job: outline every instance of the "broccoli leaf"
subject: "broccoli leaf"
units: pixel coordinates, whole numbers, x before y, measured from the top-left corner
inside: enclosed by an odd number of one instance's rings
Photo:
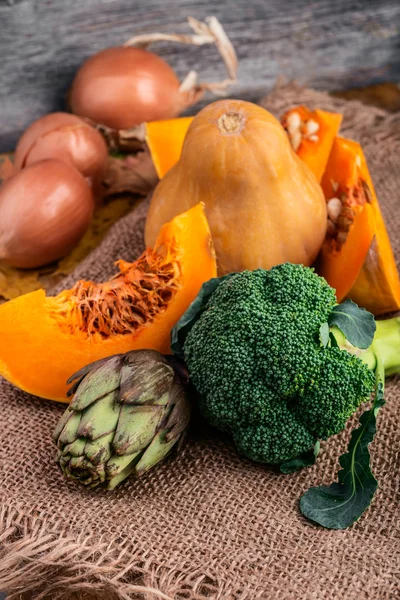
[[[203,284],[198,294],[172,330],[171,335],[171,349],[175,355],[184,357],[183,348],[186,337],[206,307],[211,296],[218,287],[221,282],[231,277],[235,273],[232,273],[221,277],[211,279]]]
[[[366,349],[371,345],[376,329],[376,324],[373,315],[350,300],[344,302],[334,307],[329,317],[329,325],[338,327],[342,332],[350,343],[354,346],[361,349]]]
[[[299,470],[305,467],[312,466],[315,462],[320,450],[320,443],[321,442],[317,441],[313,448],[308,451],[303,453],[298,456],[283,463],[279,467],[281,472],[285,474],[289,474]]]
[[[338,474],[338,482],[334,482],[329,486],[322,486],[311,488],[300,498],[300,511],[309,519],[329,529],[344,529],[350,526],[360,517],[370,504],[378,486],[378,482],[373,475],[370,466],[370,456],[368,446],[372,442],[376,432],[376,417],[379,410],[385,403],[384,396],[384,369],[378,360],[377,377],[377,386],[372,408],[361,415],[360,426],[352,432],[347,453],[340,456],[340,464],[342,468]]]
[[[320,326],[319,332],[319,336],[320,342],[323,347],[327,347],[330,337],[329,324],[326,322]]]

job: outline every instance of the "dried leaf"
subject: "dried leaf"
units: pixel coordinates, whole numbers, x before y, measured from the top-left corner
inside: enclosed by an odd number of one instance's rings
[[[127,214],[138,205],[138,197],[131,195],[126,195],[113,198],[112,201],[107,202],[97,208],[89,228],[79,243],[70,254],[60,261],[58,267],[56,274],[60,272],[64,274],[70,273],[92,250],[96,248],[114,223]]]
[[[108,168],[103,180],[103,189],[102,193],[104,198],[119,194],[128,193],[143,196],[147,196],[157,183],[158,179],[149,151],[147,150],[133,155],[128,155],[120,157],[110,157]]]
[[[90,120],[91,125],[97,129],[103,136],[106,142],[108,148],[111,153],[116,153],[120,152],[127,153],[135,153],[146,150],[147,146],[145,141],[146,129],[144,123],[131,128],[119,130],[100,124],[96,124]],[[86,121],[90,122],[87,118]]]

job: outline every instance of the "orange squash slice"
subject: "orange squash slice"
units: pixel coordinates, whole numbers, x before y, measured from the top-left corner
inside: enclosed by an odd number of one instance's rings
[[[145,125],[146,132],[145,137],[157,174],[160,179],[179,161],[185,136],[190,124],[193,120],[193,117],[184,117],[180,118],[150,122]]]
[[[400,309],[400,283],[395,260],[386,228],[362,148],[358,143],[338,136],[334,142],[328,164],[322,180],[322,187],[327,201],[328,215],[328,232],[318,260],[317,270],[336,290],[338,302],[347,297],[376,315]]]
[[[317,109],[313,111],[304,106],[299,106],[291,109],[284,114],[281,120],[283,126],[287,132],[293,148],[296,153],[309,167],[320,182],[326,167],[334,140],[339,131],[342,120],[342,114],[328,112]]]
[[[202,205],[198,205],[175,218],[162,228],[153,250],[148,249],[133,263],[118,261],[119,273],[107,282],[78,281],[72,289],[61,292],[58,296],[47,298],[43,289],[27,294],[0,306],[0,375],[27,392],[45,398],[66,402],[67,380],[74,372],[93,361],[111,355],[141,348],[155,349],[164,353],[170,352],[170,330],[196,296],[202,284],[216,275],[216,264],[208,225]]]

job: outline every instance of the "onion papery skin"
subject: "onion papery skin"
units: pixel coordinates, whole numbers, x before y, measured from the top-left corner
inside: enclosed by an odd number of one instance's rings
[[[93,215],[94,203],[92,191],[85,178],[72,166],[59,160],[50,159],[35,163],[19,172],[7,180],[0,189],[0,259],[13,267],[24,268],[36,268],[62,258],[74,247],[85,232]]]
[[[83,63],[74,80],[69,95],[69,101],[72,112],[80,116],[89,118],[96,123],[117,129],[126,129],[145,122],[171,118],[180,114],[190,103],[190,94],[179,91],[180,82],[172,68],[159,56],[142,48],[130,47],[112,47],[95,54]]]
[[[97,183],[101,178],[106,168],[108,160],[108,151],[106,143],[103,137],[95,128],[78,117],[68,113],[58,112],[49,114],[32,123],[26,130],[20,139],[17,146],[14,159],[15,170],[18,171],[30,165],[45,159],[58,159],[73,165],[83,176]]]

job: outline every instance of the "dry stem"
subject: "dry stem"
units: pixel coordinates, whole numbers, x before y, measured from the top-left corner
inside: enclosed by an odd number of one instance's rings
[[[233,46],[220,23],[216,17],[210,16],[202,22],[192,17],[188,17],[188,23],[195,34],[168,34],[162,33],[144,34],[132,37],[123,46],[133,46],[146,48],[152,43],[159,41],[170,41],[190,45],[200,46],[206,44],[215,44],[224,62],[229,78],[218,82],[203,82],[197,83],[197,75],[196,71],[191,71],[185,78],[180,87],[180,92],[192,92],[194,101],[197,101],[206,90],[218,95],[223,95],[229,86],[236,82],[238,63],[236,53]]]

